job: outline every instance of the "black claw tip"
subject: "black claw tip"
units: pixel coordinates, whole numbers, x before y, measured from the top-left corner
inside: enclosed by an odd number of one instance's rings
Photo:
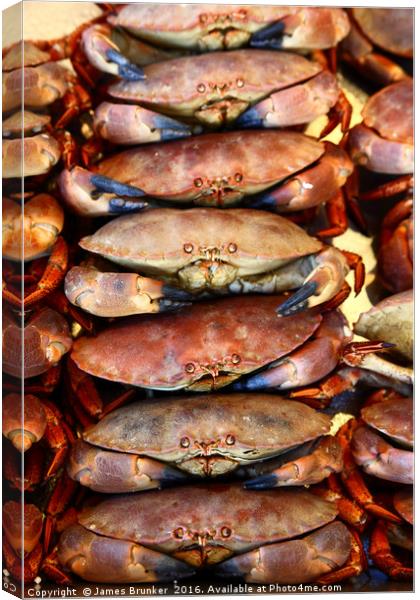
[[[126,196],[135,198],[144,196],[145,192],[139,188],[130,185],[124,184],[108,177],[100,175],[92,175],[90,180],[92,184],[96,189],[92,192],[93,196],[97,196],[97,192],[115,193],[119,196]]]
[[[135,81],[144,80],[146,77],[143,70],[139,67],[131,62],[119,52],[113,49],[109,49],[106,53],[108,60],[118,65],[118,72],[121,77],[129,81]]]
[[[255,127],[263,127],[264,121],[258,113],[258,112],[255,108],[251,107],[251,108],[247,110],[239,116],[236,121],[236,125],[240,127],[250,128]]]
[[[266,210],[274,210],[277,204],[275,199],[273,195],[269,193],[265,194],[262,194],[254,197],[245,202],[246,206],[252,208],[256,208]]]
[[[163,296],[167,299],[190,303],[193,300],[193,296],[188,292],[170,285],[164,284],[162,287],[162,292]]]
[[[285,26],[283,21],[279,20],[256,32],[251,36],[250,43],[250,47],[263,48],[269,48],[278,49],[282,48],[282,37],[284,32]]]
[[[277,313],[281,316],[288,316],[295,313],[305,309],[307,306],[307,299],[311,297],[315,293],[317,289],[317,282],[311,281],[306,283],[294,294],[290,297],[281,305],[277,309]]]
[[[232,385],[232,389],[236,391],[251,391],[263,389],[267,387],[265,380],[261,375],[257,374],[244,380],[236,382]]]
[[[139,201],[134,201],[126,200],[122,198],[114,198],[109,201],[109,210],[110,214],[119,214],[140,212],[149,206],[147,202]]]
[[[247,489],[252,489],[254,490],[271,488],[275,487],[277,482],[277,477],[273,474],[265,474],[245,482],[243,486]]]
[[[159,307],[161,312],[175,311],[185,307],[191,305],[191,302],[179,302],[164,298],[159,300]]]

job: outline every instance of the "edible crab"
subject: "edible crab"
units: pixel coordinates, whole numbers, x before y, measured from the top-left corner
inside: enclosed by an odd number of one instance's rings
[[[407,198],[397,203],[386,215],[382,222],[379,242],[378,263],[378,273],[382,284],[393,293],[413,289],[414,224],[413,213],[413,198]]]
[[[6,115],[2,125],[3,137],[8,138],[3,141],[3,178],[15,178],[46,174],[56,165],[62,156],[67,167],[75,161],[75,146],[70,133],[62,130],[79,109],[86,107],[89,103],[84,91],[77,83],[69,69],[54,61],[62,56],[55,56],[55,50],[48,47],[48,43],[40,44],[34,42],[26,41],[15,45],[3,51],[3,111]],[[32,110],[43,110],[52,106],[57,101],[61,101],[64,107],[62,114],[52,128],[50,115],[38,114]]]
[[[304,311],[298,315],[278,318],[276,308],[285,300],[285,296],[241,296],[208,302],[200,302],[174,313],[134,317],[120,321],[106,328],[95,337],[80,337],[73,345],[72,359],[80,369],[102,378],[153,389],[170,390],[186,389],[200,391],[220,388],[247,374],[263,369],[241,385],[250,390],[271,387],[282,389],[305,385],[320,378],[334,369],[351,334],[340,311],[331,311],[323,314],[317,308]]]
[[[151,144],[122,152],[102,161],[90,172],[80,167],[63,171],[59,179],[60,190],[69,208],[79,214],[97,216],[137,211],[162,200],[184,204],[226,207],[238,203],[246,196],[268,191],[252,200],[253,207],[270,208],[279,212],[295,211],[323,203],[340,204],[340,188],[354,168],[345,152],[331,144],[324,144],[300,133],[285,131],[237,131],[202,135],[161,144]],[[339,223],[345,216],[345,210],[342,206]]]
[[[352,26],[349,35],[341,42],[342,55],[343,59],[350,63],[361,73],[367,77],[376,81],[381,84],[388,84],[405,78],[407,75],[403,68],[388,56],[375,51],[375,45],[381,50],[399,57],[413,58],[414,28],[414,11],[409,8],[384,8],[360,7],[350,9]]]
[[[64,354],[70,350],[72,342],[67,322],[60,314],[50,308],[43,308],[32,315],[22,331],[21,324],[17,322],[10,312],[5,312],[3,316],[3,372],[17,378],[31,378],[46,372],[51,366],[56,365]],[[23,346],[23,357],[22,354],[22,336],[24,341]]]
[[[95,425],[84,432],[82,438],[73,445],[68,466],[69,475],[84,485],[101,492],[114,493],[144,490],[183,480],[188,474],[202,477],[217,476],[264,461],[261,465],[267,473],[256,479],[247,481],[247,488],[257,488],[291,485],[307,485],[319,482],[331,473],[340,471],[342,467],[340,447],[334,437],[328,435],[331,423],[329,417],[303,404],[274,396],[261,394],[245,394],[223,395],[213,395],[144,400],[118,409],[106,416]],[[281,465],[273,470],[272,460],[274,456]]]
[[[167,6],[164,13],[158,5],[142,5],[133,4],[114,8],[118,14],[107,17],[108,24],[93,25],[82,34],[82,46],[90,62],[98,69],[114,75],[135,78],[141,77],[141,69],[136,65],[145,65],[164,60],[175,54],[166,48],[174,48],[204,51],[238,48],[249,43],[253,47],[295,49],[325,49],[334,47],[349,31],[348,17],[342,9],[323,8],[204,4],[199,5],[176,4]],[[154,44],[162,48],[153,48],[147,42]],[[131,38],[124,30],[136,36]]]
[[[324,245],[287,219],[267,212],[249,209],[231,209],[197,208],[186,210],[160,208],[137,214],[122,216],[109,222],[94,234],[80,240],[80,247],[136,272],[116,273],[108,265],[99,270],[92,266],[73,267],[68,273],[65,282],[65,293],[73,304],[99,316],[121,316],[181,307],[182,303],[191,299],[190,294],[199,295],[207,292],[227,294],[260,292],[269,293],[300,288],[281,310],[281,314],[287,314],[300,308],[315,306],[331,299],[342,288],[348,269],[346,257],[357,257]],[[356,293],[360,290],[363,279],[363,264],[350,260],[355,269]],[[150,277],[159,277],[160,282],[136,274],[142,273]]]
[[[369,99],[362,111],[363,123],[352,128],[349,134],[348,146],[351,157],[355,163],[375,172],[399,175],[405,175],[413,172],[414,162],[413,137],[413,82],[411,78],[407,78],[384,88]],[[395,187],[395,182],[391,181],[390,185]]]
[[[268,490],[257,492],[244,491],[239,485],[220,485],[208,486],[199,485],[113,497],[81,512],[77,524],[64,531],[59,541],[58,557],[63,567],[71,570],[85,580],[105,582],[163,581],[193,575],[196,567],[217,565],[215,574],[244,577],[247,581],[278,582],[312,581],[328,574],[335,580],[360,572],[360,565],[346,565],[340,569],[349,557],[353,558],[352,545],[356,543],[346,526],[339,522],[333,522],[337,514],[335,505],[304,490]],[[293,537],[305,535],[314,532],[300,540],[290,541]],[[226,560],[236,554],[240,556]]]
[[[235,122],[238,127],[288,127],[309,123],[317,117],[331,112],[332,124],[328,124],[328,130],[336,126],[340,118],[344,129],[348,128],[351,112],[351,108],[339,88],[335,76],[320,65],[299,55],[271,50],[244,50],[218,52],[196,56],[182,57],[145,67],[142,79],[116,82],[107,89],[111,98],[130,104],[103,103],[95,111],[95,127],[100,136],[115,143],[134,144],[185,137],[198,130],[194,123],[214,128]],[[176,122],[174,118],[187,121]]]

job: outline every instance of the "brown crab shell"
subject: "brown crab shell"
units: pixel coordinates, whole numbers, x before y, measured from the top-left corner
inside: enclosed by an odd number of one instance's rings
[[[229,52],[216,52],[194,56],[182,57],[144,67],[145,79],[138,81],[120,81],[109,88],[109,93],[112,97],[131,102],[140,102],[150,108],[174,115],[189,117],[203,106],[226,99],[244,102],[244,109],[248,104],[252,104],[276,91],[310,79],[321,72],[321,66],[317,63],[309,61],[300,55],[269,50],[246,49]]]
[[[354,329],[357,334],[372,340],[382,340],[396,345],[395,349],[391,349],[412,362],[413,357],[414,317],[413,294],[413,290],[407,290],[386,298],[375,305],[370,309],[360,315]]]
[[[353,8],[351,13],[363,31],[373,43],[390,52],[401,56],[412,57],[413,53],[414,29],[414,20],[413,22],[414,10],[405,8],[400,9],[394,8],[370,8]]]
[[[267,394],[234,394],[230,395],[212,394],[213,395],[187,396],[177,398],[144,400],[119,409],[106,416],[98,423],[84,432],[83,439],[91,444],[114,451],[143,455],[167,462],[171,462],[183,469],[190,470],[189,461],[217,456],[231,463],[231,470],[241,461],[245,464],[271,456],[327,434],[330,428],[330,418],[302,403]]]
[[[262,545],[292,538],[313,530],[334,520],[337,514],[336,506],[305,490],[269,490],[250,492],[235,484],[204,485],[200,484],[110,498],[93,507],[83,510],[78,519],[83,527],[99,535],[136,542],[155,550],[159,550],[194,565],[213,564],[230,556]],[[200,535],[205,546],[199,548],[198,541]]]
[[[363,109],[362,114],[366,126],[374,128],[383,138],[409,144],[413,144],[413,133],[414,129],[413,116],[414,101],[413,94],[413,81],[410,77],[388,86],[379,91],[370,98]]]
[[[239,274],[257,274],[275,269],[297,258],[318,252],[323,247],[320,242],[306,234],[304,230],[283,217],[264,211],[245,209],[194,208],[186,210],[162,208],[131,215],[125,215],[109,222],[91,236],[82,238],[80,245],[83,249],[99,254],[116,263],[133,269],[153,273],[176,273],[184,267],[204,258],[207,250],[212,249],[217,251],[217,260],[230,264],[238,269]]]
[[[393,399],[378,402],[363,408],[361,414],[364,421],[374,428],[407,447],[413,448],[414,423],[413,408],[413,398],[401,398],[397,400]]]
[[[104,330],[95,337],[81,337],[74,343],[72,357],[79,368],[93,375],[106,379],[153,389],[180,389],[194,384],[202,390],[218,388],[239,377],[286,355],[304,343],[320,325],[322,318],[318,311],[310,310],[297,315],[279,318],[275,309],[285,300],[284,296],[244,296],[197,303],[176,313],[156,316],[142,316],[124,320]]]
[[[221,198],[215,201],[224,204],[239,201],[243,196],[259,192],[281,181],[292,174],[305,168],[320,158],[325,152],[324,145],[314,139],[299,133],[286,131],[265,130],[267,131],[236,131],[202,135],[166,143],[153,144],[124,151],[102,161],[96,168],[96,173],[143,190],[147,196],[177,201],[196,202],[212,202],[217,189],[221,188]]]

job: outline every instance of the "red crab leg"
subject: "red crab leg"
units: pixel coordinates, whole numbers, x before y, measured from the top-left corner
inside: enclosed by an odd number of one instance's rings
[[[362,289],[365,279],[365,267],[362,258],[358,254],[343,250],[340,250],[345,256],[350,268],[354,270],[355,282],[355,294],[358,295]]]
[[[335,503],[337,507],[338,513],[342,520],[346,522],[359,532],[363,532],[368,521],[368,514],[354,501],[344,495],[342,487],[338,481],[337,475],[332,473],[325,481],[328,487],[328,488],[317,486],[312,487],[311,490],[316,494],[322,497],[326,500]]]
[[[83,408],[89,415],[95,419],[98,419],[102,413],[103,409],[103,404],[92,378],[86,373],[78,368],[72,359],[70,357],[67,362],[67,369],[68,379],[74,394]]]
[[[15,580],[20,582],[23,578],[23,583],[31,583],[38,574],[42,559],[42,545],[38,544],[25,558],[23,562],[23,570],[22,567],[22,558],[17,556],[13,550],[13,549],[5,537],[3,537],[3,555],[7,569]]]
[[[359,195],[359,198],[363,201],[374,201],[395,196],[402,193],[412,191],[414,184],[414,180],[412,175],[405,175],[392,180],[368,192]]]
[[[93,332],[94,326],[92,319],[84,313],[80,311],[69,302],[61,290],[57,290],[48,296],[48,300],[47,301],[49,306],[61,314],[68,316],[78,323],[86,332],[91,333]]]
[[[24,298],[24,308],[26,309],[38,302],[59,286],[64,277],[67,268],[68,260],[68,250],[67,245],[63,238],[59,237],[55,243],[47,264],[47,266],[41,279],[37,285],[37,290]]]
[[[394,235],[395,229],[400,223],[402,221],[408,217],[410,217],[413,211],[413,199],[406,199],[406,200],[399,202],[388,212],[383,221],[382,224],[380,240],[380,245],[382,246],[388,242],[390,238]]]
[[[66,433],[62,425],[62,416],[56,406],[51,402],[44,400],[43,403],[44,408],[47,418],[47,425],[44,437],[47,444],[53,453],[53,457],[45,472],[45,479],[47,480],[56,474],[59,469],[63,464],[67,454],[69,445],[69,441]]]
[[[384,507],[377,504],[367,487],[358,467],[354,461],[350,446],[352,437],[355,430],[359,425],[357,419],[352,419],[341,427],[337,434],[337,437],[342,447],[343,451],[344,468],[341,474],[341,478],[344,485],[354,500],[366,510],[375,516],[397,523],[401,523],[402,519]]]
[[[387,533],[388,524],[380,519],[375,525],[372,531],[370,541],[370,556],[377,567],[389,575],[392,579],[401,580],[411,580],[413,577],[413,568],[404,566],[402,563],[393,556]]]
[[[317,232],[316,235],[321,238],[335,237],[344,233],[348,227],[348,221],[347,216],[344,195],[340,189],[333,198],[329,200],[326,204],[327,219],[329,223],[330,227]]]
[[[43,560],[41,570],[46,574],[47,578],[61,585],[65,585],[73,583],[73,581],[71,577],[63,571],[58,559],[57,552],[57,547]]]
[[[70,502],[77,488],[77,483],[72,480],[65,472],[60,478],[59,478],[46,507],[46,515],[44,527],[44,537],[43,544],[45,552],[48,552],[51,546],[52,538],[55,532],[57,516],[63,512]]]
[[[341,125],[341,130],[344,134],[349,128],[352,112],[352,106],[345,95],[342,90],[340,90],[336,104],[333,106],[328,114],[328,121],[318,137],[321,139],[333,131],[337,125]]]
[[[352,217],[362,233],[368,236],[368,229],[366,221],[358,203],[359,195],[359,173],[358,169],[354,169],[353,173],[348,178],[344,186],[344,193],[346,204],[350,212]]]

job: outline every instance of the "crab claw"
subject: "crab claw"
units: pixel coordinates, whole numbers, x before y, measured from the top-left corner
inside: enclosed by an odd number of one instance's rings
[[[92,267],[74,267],[66,274],[65,285],[65,294],[71,303],[94,315],[105,317],[113,317],[126,316],[134,314],[153,313],[176,310],[191,303],[191,295],[187,292],[156,280],[140,276],[135,273],[104,273]]]
[[[262,48],[281,49],[283,36],[286,27],[284,21],[278,20],[259,30],[252,35],[249,42],[251,47]]]
[[[106,216],[110,214],[118,214],[130,212],[137,212],[147,207],[149,203],[138,199],[144,196],[144,191],[131,185],[122,184],[115,180],[99,175],[94,174],[83,168],[77,166],[70,170],[64,170],[59,177],[59,185],[63,198],[72,210],[78,214],[85,216]]]
[[[149,549],[130,541],[115,539],[93,533],[76,524],[70,527],[63,532],[59,541],[58,550],[58,557],[61,564],[70,569],[84,580],[105,583],[154,582],[170,581],[194,575],[195,571],[190,566],[167,555]]]
[[[267,545],[227,560],[216,567],[215,573],[219,576],[233,578],[244,578],[246,582],[263,583],[302,583],[315,580],[322,575],[329,573],[344,564],[350,554],[351,548],[351,536],[346,526],[340,522],[334,522],[301,539],[294,540]]]
[[[94,126],[101,138],[106,139],[114,143],[128,145],[171,140],[190,136],[191,134],[200,132],[201,128],[192,128],[185,124],[150,110],[145,109],[137,105],[115,104],[107,102],[103,102],[96,108],[94,116]]]
[[[124,493],[165,487],[185,481],[187,477],[182,471],[153,459],[141,457],[134,454],[127,454],[104,450],[91,445],[81,440],[77,440],[72,446],[68,463],[68,472],[71,478],[92,490],[104,493]]]
[[[332,247],[328,247],[317,254],[313,255],[309,258],[310,264],[313,269],[309,274],[301,287],[281,305],[276,309],[279,316],[288,316],[309,308],[316,306],[333,298],[340,290],[344,283],[348,268],[345,257],[340,251]]]
[[[322,71],[321,73],[307,82],[276,92],[243,113],[237,121],[237,125],[244,127],[288,127],[308,123],[320,116],[327,114],[332,107],[338,102],[339,90],[335,77],[329,71]]]
[[[342,449],[337,439],[331,436],[327,436],[321,439],[319,443],[313,451],[305,455],[301,456],[297,455],[294,460],[287,460],[282,466],[270,473],[261,475],[245,482],[243,486],[247,489],[263,489],[294,485],[310,485],[318,483],[326,478],[333,472],[341,472],[343,467]]]
[[[110,28],[106,25],[97,24],[85,30],[82,34],[82,45],[87,57],[92,65],[99,70],[114,75],[118,75],[123,78],[130,81],[145,80],[145,75],[142,69],[136,65],[132,63],[125,57],[120,52],[117,45],[112,42],[109,38]]]

